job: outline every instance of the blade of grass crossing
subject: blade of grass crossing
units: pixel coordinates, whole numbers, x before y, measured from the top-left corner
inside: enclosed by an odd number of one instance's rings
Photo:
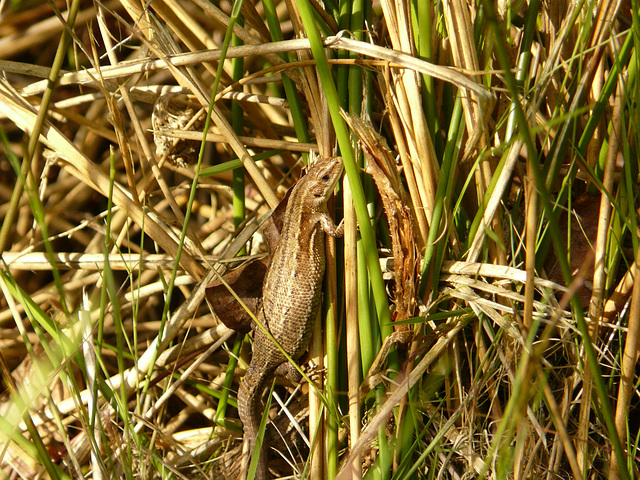
[[[234,379],[234,372],[238,362],[237,361],[245,336],[244,334],[238,334],[231,351],[221,391],[215,416],[215,423],[222,426],[227,426],[226,417],[226,409],[229,399],[229,395]]]
[[[251,457],[247,474],[247,480],[254,480],[258,466],[258,462],[260,457],[259,452],[261,451],[267,424],[271,404],[271,400],[275,383],[271,381],[271,387],[268,394],[258,431],[253,451],[249,453]]]
[[[376,353],[381,345],[380,330],[370,300],[371,296],[369,278],[367,270],[365,257],[362,251],[362,245],[358,243],[358,254],[357,258],[358,264],[358,325],[360,350],[362,370],[362,374],[366,375],[368,371],[375,359]]]
[[[340,373],[340,360],[337,341],[331,339],[336,339],[339,331],[335,322],[335,315],[332,315],[334,323],[328,324],[332,329],[327,328],[327,382],[328,400],[334,403],[327,411],[327,474],[328,478],[333,478],[337,475],[339,462],[339,418],[334,414],[338,412],[337,405],[337,397],[330,392],[346,391],[347,387],[346,382],[340,383],[341,378],[345,380]],[[362,92],[363,88],[361,70],[360,66],[343,66],[338,68],[337,80],[342,106],[352,113],[359,114],[362,106]],[[353,2],[342,0],[340,6],[339,28],[351,30],[358,39],[362,39],[362,30],[364,22],[364,0],[357,0]],[[349,58],[355,56],[344,52],[338,52],[338,58]],[[353,347],[346,344],[346,338],[343,339],[346,348]]]
[[[244,192],[245,188],[244,175],[244,168],[240,167],[233,170],[233,197],[234,227],[238,228],[245,218],[245,203]],[[231,107],[231,113],[232,117],[231,124],[235,133],[242,135],[244,127],[243,111],[240,104],[237,100],[232,100]],[[244,59],[241,57],[232,58],[232,81],[237,82],[243,77],[244,69]],[[231,42],[233,46],[239,46],[244,43],[234,34]],[[244,23],[241,15],[236,21],[241,27]],[[238,255],[244,255],[246,250],[244,248]]]
[[[337,312],[331,308],[331,298],[326,298],[327,311],[325,327],[325,333],[327,341],[325,343],[327,362],[326,389],[326,399],[329,404],[325,412],[327,428],[326,449],[327,455],[326,474],[327,478],[335,478],[338,469],[340,444],[338,439],[339,427],[339,414],[337,392],[340,392],[339,358],[338,351],[340,343],[339,338],[339,331],[337,323]]]
[[[327,367],[326,386],[327,400],[331,403],[326,412],[326,423],[327,467],[326,474],[327,478],[336,478],[339,462],[339,418],[334,414],[338,412],[338,401],[337,392],[345,390],[340,384],[340,360],[337,340],[339,331],[337,327],[335,312],[331,311],[327,319],[326,330],[326,344]],[[352,99],[353,91],[350,87],[351,67],[347,65],[336,66],[336,80],[341,109],[350,110],[349,106]],[[351,26],[353,11],[361,7],[361,0],[353,2],[342,0],[338,2],[338,29],[343,30],[349,29],[353,31]],[[344,60],[350,56],[347,51],[337,51],[337,57]],[[349,348],[346,342],[344,347]]]

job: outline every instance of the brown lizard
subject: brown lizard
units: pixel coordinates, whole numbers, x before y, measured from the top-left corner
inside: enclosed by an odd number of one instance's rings
[[[335,237],[342,235],[342,229],[335,226],[328,213],[327,202],[342,172],[342,161],[339,156],[318,160],[293,188],[287,205],[281,236],[268,269],[262,291],[262,298],[257,319],[271,334],[286,353],[294,360],[298,359],[308,347],[314,321],[320,305],[322,281],[325,269],[325,233]],[[254,331],[253,357],[238,391],[238,411],[244,427],[245,442],[249,445],[248,452],[253,453],[263,410],[262,395],[267,384],[275,374],[292,376],[295,370],[280,350],[266,334],[260,326],[256,324]],[[255,479],[262,480],[268,479],[267,452],[264,446],[257,453],[259,457]]]

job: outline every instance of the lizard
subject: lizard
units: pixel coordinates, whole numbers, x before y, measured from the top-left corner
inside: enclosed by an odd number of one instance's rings
[[[337,228],[328,213],[327,202],[342,172],[343,166],[341,157],[331,157],[317,161],[292,189],[285,212],[281,235],[268,268],[262,290],[262,296],[256,320],[267,329],[286,353],[294,360],[298,359],[308,347],[314,321],[320,306],[322,281],[325,269],[325,234],[337,237],[342,235],[342,225]],[[256,325],[254,329],[253,352],[252,359],[240,384],[237,398],[239,415],[244,427],[244,439],[250,453],[259,455],[255,479],[264,480],[268,479],[267,454],[264,444],[260,451],[253,452],[263,411],[262,394],[269,381],[276,375],[286,375],[291,378],[298,373],[260,326]]]

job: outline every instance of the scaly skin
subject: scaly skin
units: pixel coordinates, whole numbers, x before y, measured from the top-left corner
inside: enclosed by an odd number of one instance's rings
[[[294,186],[287,205],[281,236],[268,269],[262,291],[262,302],[257,318],[265,326],[288,355],[296,361],[307,349],[314,322],[320,305],[322,284],[325,268],[325,233],[334,236],[342,235],[328,215],[327,202],[342,172],[342,162],[339,156],[317,161],[305,176]],[[238,392],[238,408],[250,454],[253,452],[263,411],[262,396],[264,389],[275,374],[285,373],[292,368],[280,350],[258,325],[254,327],[253,357]],[[268,480],[267,453],[264,446],[260,449],[256,480]]]

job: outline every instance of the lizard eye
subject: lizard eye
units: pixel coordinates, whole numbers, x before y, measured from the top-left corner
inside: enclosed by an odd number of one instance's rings
[[[325,182],[329,180],[330,178],[328,174],[324,174],[321,178],[323,182],[324,180]]]

